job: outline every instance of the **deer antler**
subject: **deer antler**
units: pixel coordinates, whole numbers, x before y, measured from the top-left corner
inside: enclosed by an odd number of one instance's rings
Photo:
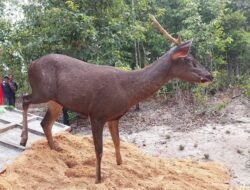
[[[181,43],[181,39],[179,35],[178,34],[178,38],[176,39],[175,39],[161,26],[154,16],[152,16],[152,23],[155,27],[156,28],[162,33],[165,37],[176,45],[180,45]]]

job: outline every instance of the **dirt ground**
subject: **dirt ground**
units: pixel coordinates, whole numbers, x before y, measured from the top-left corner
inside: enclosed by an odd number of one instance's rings
[[[191,158],[200,161],[215,161],[223,164],[230,169],[232,179],[232,183],[241,185],[250,188],[250,102],[243,95],[241,91],[236,90],[218,94],[209,100],[206,108],[199,108],[193,104],[193,97],[183,94],[181,98],[183,102],[178,101],[176,97],[164,99],[151,99],[140,104],[141,109],[138,113],[132,109],[120,121],[121,140],[135,144],[145,152],[155,156],[160,156],[169,159],[184,159]],[[86,119],[79,128],[77,126],[73,132],[79,134],[91,134],[89,123]],[[107,128],[103,134],[108,138],[110,138]]]
[[[143,152],[133,145],[122,142],[121,148],[123,159],[123,164],[119,166],[116,165],[113,145],[110,140],[106,140],[104,144],[104,152],[102,164],[102,169],[103,183],[96,185],[94,184],[95,174],[95,159],[93,143],[91,137],[74,136],[67,133],[59,134],[55,139],[56,143],[61,147],[60,151],[53,151],[48,148],[47,143],[44,139],[34,144],[29,148],[12,164],[8,167],[6,172],[0,176],[0,189],[23,189],[27,190],[32,189],[87,189],[149,189],[188,190],[198,190],[202,189],[211,190],[225,190],[230,189],[230,177],[228,171],[222,165],[211,162],[199,162],[192,160],[167,160],[162,158],[145,155]]]
[[[240,90],[236,89],[227,92],[219,93],[209,99],[206,106],[197,106],[194,97],[189,94],[182,93],[171,97],[163,98],[153,98],[144,102],[140,103],[140,111],[134,111],[133,107],[120,121],[120,134],[122,141],[132,143],[148,154],[166,159],[164,162],[176,162],[169,160],[188,159],[199,161],[199,164],[210,164],[210,161],[215,161],[224,165],[229,169],[230,179],[231,186],[240,185],[250,190],[250,102],[245,98]],[[76,122],[72,124],[73,129],[72,133],[79,135],[91,135],[90,126],[88,120],[84,119],[79,122],[80,126],[76,126]],[[30,111],[43,116],[45,110],[43,105],[31,107]],[[110,139],[109,131],[105,128],[104,133],[105,139]],[[152,186],[150,189],[160,189],[166,186],[160,188]],[[90,153],[94,153],[92,148]],[[105,155],[107,150],[103,150]],[[199,189],[209,189],[207,187]],[[187,161],[180,161],[184,163]],[[177,187],[172,189],[178,189]]]

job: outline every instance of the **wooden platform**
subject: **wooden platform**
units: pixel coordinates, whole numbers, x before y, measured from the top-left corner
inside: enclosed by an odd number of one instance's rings
[[[10,111],[3,106],[0,106],[0,173],[4,171],[5,169],[5,165],[12,162],[15,158],[19,156],[25,149],[25,147],[19,145],[21,139],[20,134],[21,136],[22,124],[22,111],[15,109]],[[44,134],[41,126],[40,125],[42,118],[38,116],[32,114],[28,114],[28,124],[29,136],[28,141],[26,147],[28,147],[37,140],[41,138],[43,138]],[[61,131],[70,130],[70,127],[56,122],[52,128],[52,132],[53,134],[57,133]]]

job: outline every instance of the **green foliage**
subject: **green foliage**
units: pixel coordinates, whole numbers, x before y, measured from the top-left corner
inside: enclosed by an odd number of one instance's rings
[[[220,102],[222,103],[219,103],[213,106],[210,110],[210,112],[214,114],[217,113],[226,107],[226,103],[224,102]]]
[[[209,109],[209,113],[216,114],[222,110],[230,103],[230,99],[225,98],[223,101],[218,103],[214,105]]]
[[[206,102],[207,97],[205,92],[205,88],[201,86],[195,86],[197,87],[193,88],[193,92],[196,99],[196,101],[199,106],[204,106]]]
[[[70,121],[74,120],[77,116],[77,113],[69,111],[68,110],[69,121]]]
[[[119,65],[121,66],[115,66],[118,68],[125,71],[130,71],[132,69],[128,66],[124,65]]]
[[[79,1],[67,0],[36,0],[22,6],[16,1],[8,1],[23,10],[24,19],[12,21],[7,19],[9,14],[4,5],[7,0],[1,0],[0,5],[0,13],[4,16],[0,18],[0,73],[13,73],[20,87],[18,93],[24,93],[29,91],[27,76],[27,68],[30,62],[46,54],[53,53],[62,53],[92,63],[110,65],[126,70],[142,67],[154,61],[172,46],[151,24],[150,15],[155,15],[161,24],[174,36],[180,34],[183,40],[193,39],[192,53],[200,63],[208,68],[214,73],[215,81],[208,89],[208,91],[226,88],[231,85],[238,84],[238,80],[243,76],[249,76],[250,60],[250,24],[249,3],[245,0],[234,1],[224,0],[179,0],[175,1],[139,0],[134,1],[116,0],[105,1],[93,0],[83,0]],[[167,93],[177,89],[188,89],[192,88],[199,103],[203,104],[203,89],[199,87],[192,87],[188,84],[173,81],[164,86],[158,94]]]
[[[9,111],[12,111],[16,108],[14,106],[10,105],[6,106],[5,109]]]
[[[215,91],[223,90],[224,89],[229,86],[228,76],[226,72],[224,71],[214,71],[213,73],[212,71],[213,78],[214,76],[213,82],[212,84],[208,86],[208,91],[214,90]]]
[[[247,98],[250,100],[250,78],[249,78],[245,80],[243,86],[244,92]]]
[[[173,92],[174,88],[174,86],[173,82],[170,82],[168,83],[163,86],[162,86],[160,90],[158,90],[157,95],[157,96],[161,96],[171,92]]]

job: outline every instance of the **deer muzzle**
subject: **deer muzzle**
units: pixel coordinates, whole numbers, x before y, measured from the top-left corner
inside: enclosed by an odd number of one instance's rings
[[[204,77],[202,77],[200,78],[200,82],[203,83],[212,83],[213,79],[212,75],[208,75]]]

